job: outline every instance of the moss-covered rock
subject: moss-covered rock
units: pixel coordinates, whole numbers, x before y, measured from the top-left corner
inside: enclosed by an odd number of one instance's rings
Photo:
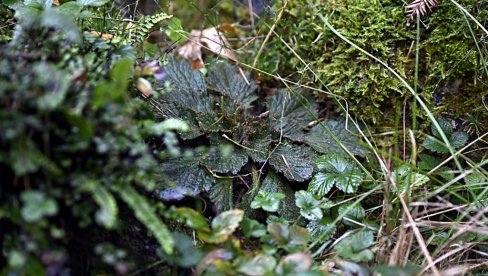
[[[383,61],[393,68],[414,87],[416,27],[414,23],[408,26],[403,7],[404,2],[396,0],[339,0],[331,1],[309,0],[290,1],[283,18],[278,23],[277,32],[281,37],[275,37],[269,43],[275,50],[271,50],[259,65],[262,69],[270,71],[277,70],[293,75],[305,82],[312,82],[348,100],[350,111],[371,123],[393,124],[395,107],[403,107],[403,102],[411,97],[411,93],[382,65],[366,56],[333,33],[324,23],[320,16],[326,17],[336,30],[360,47]],[[480,56],[466,21],[461,11],[449,1],[444,1],[430,15],[421,18],[420,34],[419,93],[437,114],[449,110],[453,115],[460,116],[471,110],[472,106],[464,106],[464,100],[481,105],[481,98],[488,91],[484,83],[487,79]],[[481,22],[488,20],[487,4],[481,1],[467,0],[461,4]],[[287,43],[309,66],[315,73],[310,72],[295,54],[287,48],[283,41]],[[484,33],[470,20],[471,27],[479,40]],[[487,56],[484,44],[479,43],[483,56]],[[463,99],[463,103],[455,104],[459,99]]]

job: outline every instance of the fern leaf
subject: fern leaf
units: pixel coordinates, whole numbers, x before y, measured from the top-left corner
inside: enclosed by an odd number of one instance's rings
[[[113,189],[119,194],[122,199],[134,212],[137,219],[145,225],[149,230],[156,238],[164,250],[167,254],[171,254],[173,252],[174,242],[172,235],[168,228],[160,219],[156,214],[154,210],[146,199],[141,195],[132,187],[128,186],[122,188],[118,187]]]
[[[172,16],[163,12],[150,16],[142,17],[130,31],[130,34],[127,40],[128,43],[132,45],[138,44],[145,40],[147,36],[153,27],[157,24],[164,20],[172,18]]]
[[[406,6],[405,5],[405,10],[407,14],[408,22],[411,22],[416,15],[418,14],[423,15],[427,15],[432,9],[434,7],[439,4],[439,0],[414,0],[414,1]]]

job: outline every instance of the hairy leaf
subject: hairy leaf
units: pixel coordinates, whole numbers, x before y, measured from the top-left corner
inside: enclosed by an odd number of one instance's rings
[[[338,143],[339,142],[353,154],[360,156],[365,156],[366,152],[359,142],[361,142],[358,133],[354,130],[354,126],[351,122],[346,130],[346,119],[340,119],[338,120],[327,120],[313,127],[305,138],[305,143],[309,145],[317,151],[323,153],[338,153],[343,155],[344,151]],[[338,142],[334,140],[333,135],[337,138]]]
[[[316,118],[316,105],[314,100],[310,94],[290,93],[286,90],[281,90],[268,98],[268,106],[270,114],[270,121],[273,129],[283,134],[283,136],[295,141],[304,141],[304,134],[303,130],[308,124],[310,122]]]
[[[215,184],[210,188],[209,195],[210,200],[215,204],[220,211],[225,211],[229,210],[233,208],[233,200],[232,202],[233,194],[233,190],[232,179],[217,179]]]
[[[449,120],[443,117],[437,117],[436,119],[445,135],[449,138],[451,135],[453,131],[453,128]],[[438,130],[433,123],[431,126],[431,130],[433,135],[438,138],[441,138],[441,136]]]
[[[273,133],[274,135],[274,131],[264,124],[257,128],[251,133],[246,141],[244,141],[245,146],[249,148],[247,151],[250,157],[256,162],[260,163],[264,163],[267,159],[271,151],[271,145],[274,140]]]
[[[347,205],[341,205],[338,210],[339,215],[343,216],[343,223],[348,226],[352,227],[356,227],[359,225],[356,222],[360,223],[364,218],[365,216],[365,212],[364,208],[360,205],[353,205],[355,206]]]
[[[167,159],[162,164],[162,175],[164,180],[164,187],[160,193],[160,197],[166,200],[177,200],[181,199],[185,196],[194,196],[201,192],[209,189],[214,182],[214,178],[209,175],[205,168],[199,165],[199,161],[198,156],[192,159],[180,158]]]
[[[463,131],[458,131],[453,133],[449,140],[451,145],[454,149],[457,149],[462,147],[466,144],[469,139],[469,134]]]
[[[220,137],[216,136],[211,136],[211,144],[216,146],[212,147],[209,151],[209,156],[205,159],[206,163],[210,169],[218,173],[226,173],[237,174],[240,170],[248,161],[248,156],[245,150],[240,147],[235,146],[228,141]]]
[[[293,145],[279,145],[270,157],[269,160],[270,165],[276,169],[279,172],[283,173],[286,178],[291,181],[303,182],[311,177],[313,172],[313,161],[315,154],[311,149],[305,146]]]
[[[247,84],[242,74],[240,74],[236,67],[226,63],[218,63],[210,68],[208,76],[206,80],[209,88],[230,97],[236,103],[243,106],[244,109],[248,109],[253,101],[257,99],[257,97],[254,92],[257,87],[253,79],[250,78],[250,74],[246,72],[245,77],[251,83]]]
[[[309,191],[310,191],[319,196],[324,196],[335,186],[340,190],[346,193],[352,193],[356,191],[362,180],[363,176],[362,174],[355,164],[341,156],[337,154],[329,154],[318,157],[316,160],[316,164],[319,170],[319,172],[314,176],[309,184]]]
[[[334,220],[329,217],[325,217],[320,220],[314,220],[310,221],[307,225],[307,229],[309,232],[311,236],[312,240],[319,240],[319,242],[323,242],[330,238],[336,231],[336,227],[333,221]]]

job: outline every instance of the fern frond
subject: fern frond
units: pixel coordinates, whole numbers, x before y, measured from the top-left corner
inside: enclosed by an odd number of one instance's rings
[[[172,18],[172,16],[163,12],[154,15],[142,17],[137,23],[130,27],[130,31],[129,36],[126,42],[132,45],[138,44],[145,40],[147,36],[153,27],[157,24],[164,20]]]
[[[174,242],[172,235],[168,228],[161,220],[156,214],[155,211],[149,203],[146,198],[141,195],[132,187],[128,186],[122,188],[118,187],[112,187],[119,195],[122,199],[134,212],[136,217],[154,236],[158,241],[164,250],[167,254],[171,254],[173,252]]]
[[[414,0],[413,2],[406,6],[405,7],[405,11],[407,14],[408,22],[411,22],[413,19],[417,14],[424,15],[428,14],[432,9],[434,7],[439,4],[439,0]]]

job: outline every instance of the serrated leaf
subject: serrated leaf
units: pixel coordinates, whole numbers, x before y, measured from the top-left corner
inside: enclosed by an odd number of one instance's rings
[[[361,231],[346,237],[336,244],[334,248],[339,256],[343,258],[357,262],[363,262],[373,260],[374,256],[373,252],[369,248],[374,243],[374,237],[373,232],[364,230]]]
[[[269,223],[267,229],[270,235],[277,244],[291,252],[299,251],[304,249],[310,240],[310,236],[308,232],[305,228],[299,226],[293,225],[289,227],[285,225],[278,223]]]
[[[201,73],[197,70],[192,70],[188,62],[183,60],[179,60],[172,56],[170,56],[168,65],[166,67],[167,71],[172,83],[182,90],[191,92],[190,95],[193,95],[197,98],[203,98],[201,97],[196,97],[197,96],[206,96],[207,92],[205,82],[203,77]]]
[[[360,223],[363,219],[365,216],[365,212],[364,208],[360,205],[355,205],[351,207],[351,205],[341,205],[338,210],[339,215],[344,217],[343,218],[343,223],[348,226],[353,227],[357,227],[358,225],[356,222]]]
[[[179,157],[180,158],[167,159],[161,164],[163,181],[164,188],[160,192],[160,198],[167,200],[179,200],[186,196],[194,196],[198,194],[202,191],[208,190],[214,182],[214,178],[209,175],[205,168],[199,166],[199,158],[190,158],[190,159]]]
[[[253,101],[257,99],[257,97],[254,92],[256,90],[257,86],[252,78],[251,78],[249,73],[245,73],[245,76],[250,83],[248,85],[244,79],[244,76],[240,74],[236,67],[226,63],[218,63],[210,68],[208,76],[206,80],[209,88],[230,97],[234,102],[244,107],[244,109],[248,109]]]
[[[414,188],[419,187],[429,182],[430,178],[422,174],[413,172],[409,165],[402,165],[396,169],[392,172],[393,178],[394,178],[400,192],[405,192],[409,189],[410,194]],[[415,187],[410,186],[411,184],[415,184]],[[393,190],[396,191],[395,187],[393,187]]]
[[[304,217],[309,220],[317,220],[322,218],[323,216],[322,210],[320,209],[321,201],[314,198],[312,194],[306,191],[300,190],[302,191],[297,191],[295,194],[296,201],[296,205],[300,208],[300,214]]]
[[[310,221],[307,225],[307,229],[309,232],[311,236],[312,240],[319,240],[320,243],[325,241],[331,237],[336,231],[336,227],[332,219],[328,217],[325,217],[320,220],[314,220]]]
[[[419,170],[424,171],[428,171],[432,169],[438,165],[439,163],[439,161],[434,157],[430,155],[422,154],[419,155],[421,161],[419,163],[418,161],[418,166]]]
[[[219,211],[225,211],[229,210],[233,208],[233,200],[232,202],[233,194],[233,186],[232,179],[217,179],[216,183],[210,188],[209,195],[210,200],[216,205]]]
[[[200,237],[205,241],[211,243],[221,243],[227,240],[230,235],[236,230],[243,218],[244,211],[237,209],[233,209],[235,210],[231,210],[223,212],[213,219],[211,226],[212,230],[211,235],[207,236],[201,235]]]
[[[240,147],[235,146],[227,141],[220,137],[212,136],[210,140],[212,145],[216,145],[209,150],[209,154],[205,161],[207,166],[213,171],[220,173],[226,173],[237,174],[240,170],[248,161],[248,156],[245,150]]]
[[[303,130],[310,122],[316,118],[316,105],[311,95],[307,93],[302,95],[298,90],[297,93],[290,93],[286,90],[281,90],[268,98],[268,106],[270,114],[270,122],[274,130],[275,130],[283,134],[283,136],[295,141],[303,141],[305,136]]]
[[[469,134],[463,131],[457,131],[456,133],[455,131],[449,139],[449,141],[451,145],[454,149],[457,149],[462,147],[468,142],[469,138]]]
[[[302,182],[312,177],[313,169],[313,161],[315,154],[311,149],[305,146],[293,145],[279,145],[270,157],[269,160],[269,164],[279,172],[283,173],[283,174],[288,180],[293,181]]]
[[[436,119],[442,130],[446,136],[447,138],[451,137],[452,131],[453,133],[453,128],[450,122],[450,121],[443,117],[437,117]],[[435,126],[433,123],[431,126],[432,135],[438,138],[441,138],[441,136],[438,130]]]
[[[359,185],[361,184],[363,176],[359,169],[354,163],[337,154],[326,154],[328,155],[323,155],[317,158],[315,163],[319,171],[312,179],[312,180],[309,184],[308,190],[319,196],[324,196],[331,190],[333,186],[346,193],[354,193]]]
[[[353,130],[354,126],[351,122],[348,126],[348,129],[345,128],[345,119],[340,119],[338,120],[327,120],[313,127],[304,139],[305,143],[309,145],[318,152],[325,153],[333,153],[344,154],[344,151],[338,143],[333,138],[333,134],[353,155],[366,156],[366,151],[361,145],[358,133]]]
[[[104,5],[111,1],[107,0],[77,0],[77,3],[81,6],[88,6],[99,7]]]
[[[437,153],[448,153],[449,151],[449,150],[445,145],[445,144],[438,140],[432,137],[427,137],[423,143],[424,144],[422,144],[425,148]]]
[[[278,210],[280,202],[285,196],[284,194],[280,193],[267,192],[260,190],[257,195],[251,203],[251,208],[256,209],[261,208],[266,211],[269,212],[275,212]]]
[[[277,211],[280,217],[287,219],[292,220],[296,219],[299,215],[299,209],[295,203],[295,191],[291,188],[289,183],[282,179],[275,173],[273,171],[269,171],[266,177],[262,182],[261,186],[261,190],[267,192],[273,192],[285,194],[285,198],[281,202],[281,206]]]
[[[274,141],[274,131],[269,128],[265,123],[255,129],[255,131],[250,134],[248,139],[243,144],[252,150],[247,150],[248,154],[255,162],[260,163],[264,163],[267,159],[271,150],[271,145]]]
[[[487,184],[488,178],[484,175],[483,174],[478,172],[474,172],[474,173],[467,175],[464,179],[465,183],[468,185],[474,185]]]

